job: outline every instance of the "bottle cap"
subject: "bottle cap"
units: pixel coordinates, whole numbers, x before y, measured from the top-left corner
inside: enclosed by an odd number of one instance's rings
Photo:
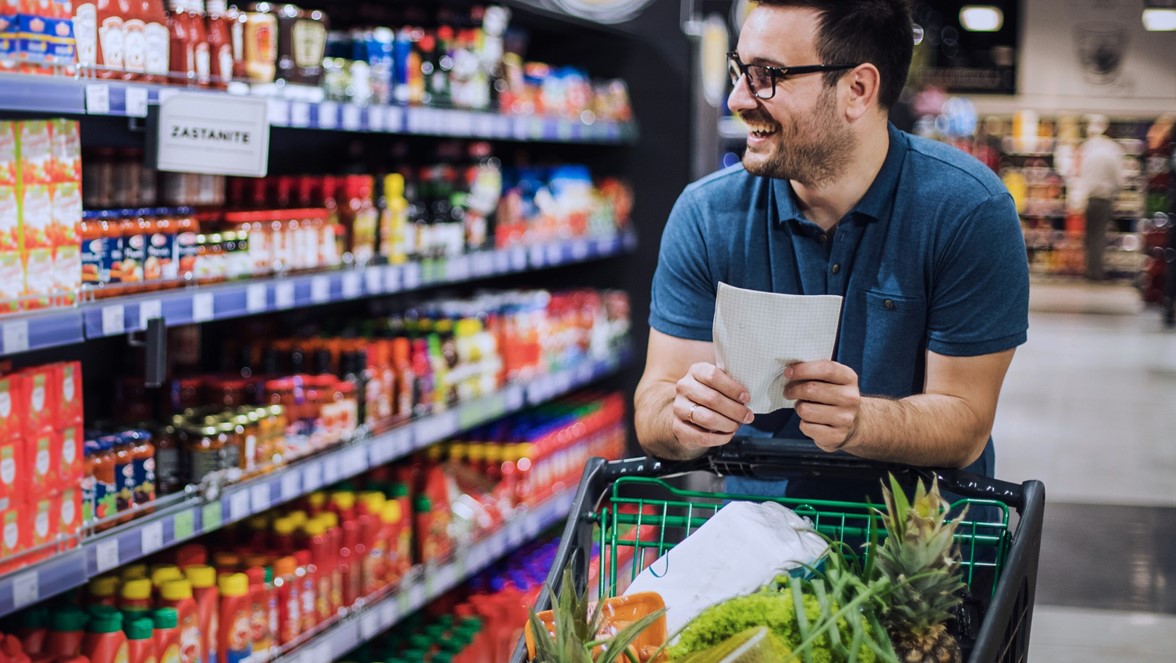
[[[110,607],[109,611],[102,611],[92,614],[87,626],[87,631],[91,633],[98,634],[113,633],[122,630],[123,624],[123,615],[118,611]],[[109,606],[96,606],[98,607],[109,608]]]
[[[151,581],[145,578],[139,578],[130,580],[124,583],[121,588],[121,597],[126,600],[150,600],[152,595],[152,585]]]
[[[155,629],[169,629],[178,627],[178,612],[175,608],[165,607],[153,611],[152,616],[153,624]]]
[[[50,622],[50,631],[61,633],[70,632],[76,632],[84,629],[88,618],[86,612],[74,606],[66,606],[51,613]]]
[[[294,574],[298,565],[296,557],[290,556],[286,556],[276,559],[273,566],[273,573],[278,576],[288,576]]]
[[[111,575],[96,577],[88,583],[88,592],[89,596],[97,598],[104,598],[116,596],[120,586],[121,581],[117,576]]]
[[[219,590],[222,596],[235,597],[241,597],[247,595],[249,590],[249,579],[247,575],[243,573],[235,573],[219,578]]]
[[[193,598],[192,584],[189,580],[183,579],[178,579],[163,583],[160,589],[161,595],[164,600],[171,601],[181,601]]]
[[[144,640],[152,638],[154,634],[154,622],[152,618],[146,617],[141,617],[130,620],[126,623],[124,629],[128,640]]]
[[[340,520],[338,514],[333,512],[328,511],[318,515],[316,518],[323,522],[327,529],[338,527]]]
[[[293,523],[294,529],[296,530],[308,521],[308,514],[302,510],[296,510],[289,513],[285,516],[285,519]]]
[[[147,572],[148,568],[146,564],[141,563],[129,565],[123,568],[120,574],[121,577],[124,582],[128,580],[144,578],[148,577]]]
[[[353,509],[355,505],[356,499],[355,494],[351,492],[336,492],[332,494],[331,500],[333,505],[345,511]]]
[[[193,565],[185,568],[184,570],[192,587],[196,589],[203,589],[216,586],[216,571],[213,567],[205,565]]]
[[[289,536],[293,535],[297,528],[295,521],[288,517],[276,519],[273,523],[273,529],[274,533],[280,536]]]
[[[395,524],[400,522],[402,516],[401,513],[401,505],[395,501],[389,501],[384,504],[381,513],[381,519],[383,523],[390,524]]]
[[[246,569],[245,574],[248,580],[248,583],[250,587],[262,585],[266,582],[266,568],[258,566],[254,566]]]
[[[322,535],[326,529],[325,523],[323,521],[315,519],[307,522],[303,527],[303,530],[306,535],[312,537]]]
[[[18,625],[23,628],[38,629],[47,627],[49,620],[49,612],[48,607],[43,605],[30,608],[21,613],[18,620]]]
[[[153,571],[151,575],[151,582],[154,587],[159,587],[168,582],[176,580],[180,580],[184,578],[184,574],[178,567],[169,565],[158,568]]]

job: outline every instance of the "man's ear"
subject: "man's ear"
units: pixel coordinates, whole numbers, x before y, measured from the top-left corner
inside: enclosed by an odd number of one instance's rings
[[[878,108],[881,80],[879,71],[873,64],[865,63],[846,73],[841,82],[844,97],[846,101],[845,112],[849,121],[856,121],[869,112]]]

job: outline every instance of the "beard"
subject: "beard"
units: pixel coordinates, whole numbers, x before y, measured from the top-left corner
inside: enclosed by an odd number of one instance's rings
[[[753,175],[792,180],[811,187],[817,187],[836,180],[846,169],[858,141],[848,127],[838,122],[836,110],[836,88],[825,86],[812,112],[795,120],[790,126],[785,126],[760,109],[739,114],[745,121],[776,125],[777,129],[766,152],[745,151],[742,160],[745,170]]]

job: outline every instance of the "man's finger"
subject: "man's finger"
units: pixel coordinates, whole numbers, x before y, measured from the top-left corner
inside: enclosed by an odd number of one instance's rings
[[[750,395],[746,388],[715,365],[707,363],[699,363],[692,366],[689,374],[695,378],[698,382],[719,392],[731,399],[743,404],[750,402]]]
[[[838,384],[854,384],[857,379],[856,373],[849,367],[831,360],[817,360],[819,361],[801,362],[788,366],[783,373],[789,381],[817,381]]]
[[[742,422],[735,421],[705,406],[683,397],[675,398],[675,412],[682,420],[695,425],[707,431],[716,433],[731,434],[737,431]]]

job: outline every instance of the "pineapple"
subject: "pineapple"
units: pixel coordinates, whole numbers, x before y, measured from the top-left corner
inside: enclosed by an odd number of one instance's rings
[[[920,480],[913,502],[909,502],[896,480],[890,476],[891,489],[882,488],[887,513],[878,512],[889,534],[876,552],[876,570],[891,586],[889,604],[881,616],[900,660],[906,663],[958,663],[961,659],[960,647],[954,637],[947,631],[946,624],[962,600],[961,594],[964,584],[961,578],[959,553],[954,544],[954,534],[962,518],[947,520],[946,513],[948,505],[941,497],[934,481],[928,491]]]

